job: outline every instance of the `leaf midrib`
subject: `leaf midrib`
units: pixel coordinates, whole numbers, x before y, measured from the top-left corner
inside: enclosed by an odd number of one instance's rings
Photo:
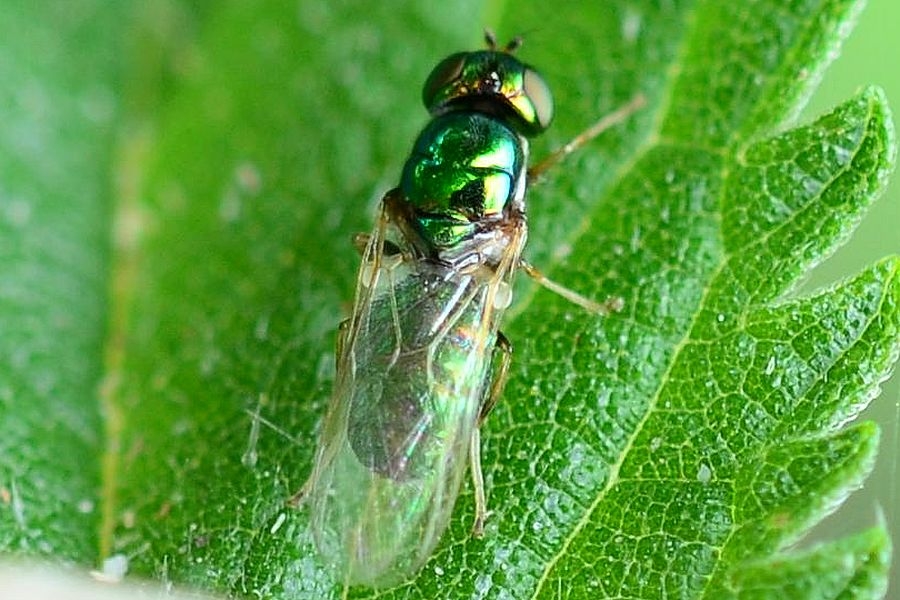
[[[568,548],[590,522],[595,511],[610,491],[619,483],[618,474],[635,442],[654,410],[672,370],[677,363],[684,348],[694,341],[692,334],[710,295],[717,291],[710,283],[715,281],[738,253],[745,250],[744,246],[728,249],[721,237],[722,231],[719,227],[720,246],[723,250],[716,268],[711,271],[692,317],[683,334],[675,345],[669,362],[661,376],[655,393],[648,403],[645,413],[624,445],[618,460],[611,465],[607,482],[563,541],[558,551],[548,561],[532,596],[532,600],[538,598],[556,564],[567,554]],[[767,232],[752,245],[759,245],[791,222],[800,214],[810,209],[829,185],[851,170],[854,160],[862,148],[862,141],[867,136],[873,113],[873,108],[870,101],[866,114],[862,121],[861,134],[854,144],[850,159],[823,184],[820,191],[801,207],[789,218]],[[659,146],[658,137],[652,135],[648,138],[658,143],[650,143],[635,156],[642,156]],[[724,160],[718,174],[719,180],[725,180],[732,166]],[[823,378],[844,353],[837,355],[823,375],[810,382],[807,390]],[[721,207],[728,186],[721,186],[716,205]],[[855,341],[859,340],[871,325],[872,321],[879,312],[875,311]],[[733,526],[720,547],[725,548],[737,529]],[[879,307],[884,303],[885,297],[883,292]],[[746,317],[748,311],[743,311],[741,319]],[[767,304],[753,304],[758,307]]]
[[[536,600],[540,595],[556,565],[567,553],[569,547],[590,521],[596,509],[618,482],[618,474],[656,405],[664,387],[661,383],[667,380],[690,336],[711,287],[705,286],[697,309],[676,345],[666,368],[662,374],[659,385],[644,414],[625,443],[618,459],[611,467],[606,483],[563,541],[558,550],[546,563],[530,599]],[[642,159],[660,145],[662,128],[672,105],[676,84],[681,74],[681,67],[692,42],[697,22],[697,5],[685,14],[684,34],[668,70],[654,117],[643,144],[638,146],[632,159],[622,164],[608,189],[615,189]],[[579,239],[586,234],[592,221],[592,214],[587,212],[572,238]],[[723,260],[712,275],[711,279],[727,263]],[[724,190],[720,190],[719,204]]]
[[[136,129],[121,135],[116,158],[112,163],[114,210],[110,226],[111,254],[108,294],[109,317],[106,326],[106,339],[103,349],[103,376],[98,389],[98,399],[103,415],[105,445],[100,458],[101,479],[100,500],[101,504],[98,537],[98,560],[111,555],[116,524],[117,488],[121,464],[121,444],[127,421],[121,403],[122,385],[127,357],[126,347],[134,293],[140,273],[141,238],[144,223],[140,203],[144,171],[152,144],[148,130]]]

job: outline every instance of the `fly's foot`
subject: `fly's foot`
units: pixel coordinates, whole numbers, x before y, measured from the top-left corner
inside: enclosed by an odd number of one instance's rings
[[[296,493],[286,500],[286,504],[292,508],[299,508],[306,500],[312,488],[313,483],[313,477],[311,476]]]
[[[484,537],[484,524],[488,516],[490,516],[491,512],[484,512],[486,513],[476,514],[473,524],[471,534],[474,538],[480,539]]]

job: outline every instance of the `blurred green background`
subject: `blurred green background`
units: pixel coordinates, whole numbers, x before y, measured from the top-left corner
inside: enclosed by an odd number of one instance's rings
[[[808,120],[844,100],[861,87],[874,84],[884,89],[894,113],[894,128],[900,124],[900,72],[895,59],[897,51],[894,37],[900,24],[900,3],[896,0],[869,0],[841,55],[827,71],[818,90],[804,112],[803,119]],[[900,420],[900,376],[896,373],[884,386],[882,395],[873,402],[863,417],[880,423],[882,430],[881,446],[875,470],[862,490],[850,497],[846,504],[816,530],[813,540],[831,539],[858,531],[862,525],[873,525],[883,517],[890,526],[895,547],[890,589],[886,598],[900,598],[900,563],[897,543],[900,538],[900,473],[898,424]],[[876,204],[848,243],[813,273],[802,289],[806,291],[819,287],[856,272],[884,255],[900,253],[900,179],[895,172],[884,195]]]

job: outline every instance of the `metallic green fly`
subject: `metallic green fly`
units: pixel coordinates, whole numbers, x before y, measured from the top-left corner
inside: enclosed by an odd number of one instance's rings
[[[403,170],[400,185],[385,195],[373,233],[358,240],[362,255],[352,316],[342,324],[338,339],[336,380],[311,476],[297,496],[310,502],[314,537],[323,558],[338,569],[344,583],[380,586],[395,583],[416,571],[431,554],[446,527],[462,481],[468,452],[475,493],[474,535],[481,535],[487,511],[481,470],[479,427],[499,397],[509,365],[510,345],[499,329],[501,318],[511,301],[511,280],[519,267],[549,288],[595,313],[605,314],[616,309],[620,299],[598,304],[550,281],[520,258],[526,239],[525,192],[528,181],[639,107],[640,98],[599,122],[544,161],[528,170],[528,139],[546,130],[554,114],[549,86],[536,71],[513,56],[519,40],[499,49],[489,33],[487,50],[453,54],[436,65],[423,87],[423,101],[433,117],[416,141]]]

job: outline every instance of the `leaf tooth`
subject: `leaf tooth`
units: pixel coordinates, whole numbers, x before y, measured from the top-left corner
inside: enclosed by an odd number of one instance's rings
[[[726,181],[723,197],[723,235],[729,267],[723,271],[732,281],[722,281],[726,290],[745,289],[749,297],[733,298],[737,302],[763,302],[782,294],[808,270],[841,245],[854,230],[875,198],[883,191],[895,154],[890,116],[884,96],[877,88],[868,88],[815,122],[750,145],[741,155]]]
[[[795,598],[828,597],[826,598],[882,598],[887,588],[887,574],[891,556],[890,540],[883,528],[874,528],[838,541],[820,545],[801,553],[777,555],[766,560],[747,562],[734,569],[729,575],[727,592],[723,591],[713,597],[722,598],[768,598],[772,597]]]
[[[879,438],[878,426],[872,423],[863,423],[832,435],[797,439],[773,446],[761,447],[756,455],[741,460],[742,467],[732,483],[735,491],[734,521],[740,524],[721,549],[722,560],[709,588],[714,589],[723,584],[723,579],[733,575],[724,571],[734,564],[741,568],[750,557],[764,556],[795,542],[816,523],[835,510],[851,492],[860,485],[874,465]],[[728,597],[714,594],[706,597]]]
[[[815,295],[795,300],[776,307],[759,309],[748,316],[746,333],[755,339],[755,367],[746,380],[770,412],[781,419],[778,436],[790,437],[822,430],[833,430],[857,416],[878,393],[880,384],[887,378],[900,350],[900,314],[895,307],[900,301],[900,259],[888,257],[860,274]]]

